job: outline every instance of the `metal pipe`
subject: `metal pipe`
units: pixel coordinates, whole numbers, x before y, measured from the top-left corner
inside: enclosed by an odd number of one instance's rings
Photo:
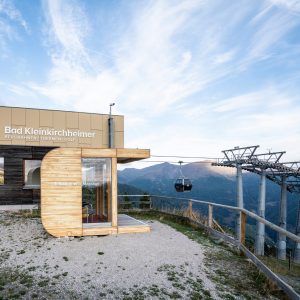
[[[265,218],[265,208],[266,188],[266,170],[262,168],[261,172],[260,189],[259,193],[258,206],[258,215],[263,218]],[[256,227],[255,252],[256,256],[257,255],[263,256],[264,254],[265,231],[265,226],[262,222],[257,222]]]
[[[287,188],[286,177],[282,176],[281,190],[280,205],[280,209],[279,226],[284,229],[286,230],[287,212]],[[287,259],[286,258],[286,236],[280,233],[278,235],[278,240],[277,244],[278,249],[277,258],[283,260]]]
[[[114,104],[116,103],[111,103],[110,105],[110,109],[108,121],[108,148],[114,148],[114,121],[112,115],[112,106],[116,105]]]
[[[110,148],[114,148],[114,125],[113,118],[110,117],[108,120],[109,136],[108,147]]]
[[[237,192],[236,190],[237,196],[237,201],[236,199],[237,207],[239,208],[243,208],[243,193],[242,174],[242,166],[238,164],[237,163],[236,169],[237,167],[236,180],[236,184]],[[241,219],[240,214],[239,212],[236,216],[236,237],[239,241],[241,237]]]

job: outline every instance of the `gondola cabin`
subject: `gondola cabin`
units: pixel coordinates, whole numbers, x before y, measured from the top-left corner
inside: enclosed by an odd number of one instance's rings
[[[192,183],[190,179],[184,178],[180,178],[176,180],[175,184],[175,188],[176,192],[187,192],[191,191],[192,187]]]
[[[179,167],[180,177],[176,180],[174,185],[176,192],[187,192],[191,191],[192,187],[192,183],[190,179],[187,178],[183,175],[182,168],[183,161],[179,161]]]

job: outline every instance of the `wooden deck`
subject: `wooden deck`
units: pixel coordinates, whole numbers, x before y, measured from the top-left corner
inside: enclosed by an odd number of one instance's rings
[[[112,227],[110,222],[98,223],[87,223],[83,224],[83,235],[105,235],[109,234],[130,233],[137,233],[150,232],[151,229],[149,225],[145,223],[127,215],[123,214],[118,214],[118,226],[116,227]]]
[[[147,224],[143,222],[125,214],[118,214],[118,227],[131,226],[147,226]]]

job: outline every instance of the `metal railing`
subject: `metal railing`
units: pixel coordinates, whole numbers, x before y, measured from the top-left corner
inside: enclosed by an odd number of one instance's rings
[[[193,204],[197,204],[204,205],[207,209],[207,220],[205,224],[194,219],[190,219],[191,222],[206,230],[212,234],[227,241],[228,242],[238,247],[241,252],[245,255],[271,280],[277,283],[278,286],[284,290],[291,299],[300,299],[300,297],[295,290],[277,275],[246,247],[246,227],[247,217],[263,224],[278,233],[287,237],[296,243],[300,243],[300,236],[297,235],[280,227],[269,221],[246,209],[228,205],[195,199],[189,198],[167,196],[155,195],[147,195],[151,204],[151,208],[155,208],[155,203],[158,199],[171,200],[176,200],[185,201],[188,205],[187,211],[193,212]],[[240,220],[239,224],[240,228],[238,237],[235,237],[225,232],[214,229],[215,222],[214,217],[214,208],[220,208],[235,212],[238,216]],[[139,198],[145,197],[145,195],[118,195],[118,197]],[[132,201],[126,201],[126,203],[135,202],[139,202],[139,200]],[[174,208],[176,204],[175,201],[171,201],[174,205]],[[124,201],[119,203],[124,203]]]
[[[152,207],[153,198],[158,198],[171,199],[182,200],[194,203],[198,203],[208,205],[209,210],[208,219],[208,224],[212,224],[213,214],[213,207],[218,207],[239,212],[242,221],[240,227],[241,225],[241,231],[244,234],[241,234],[240,241],[242,243],[244,243],[245,233],[245,229],[246,215],[264,224],[273,230],[286,236],[298,243],[300,243],[300,237],[280,227],[250,211],[245,209],[232,206],[195,199],[179,197],[164,196],[156,195],[149,195],[151,206]],[[118,197],[143,197],[146,195],[118,195]],[[140,202],[139,200],[135,200],[137,201],[122,202],[120,203]]]

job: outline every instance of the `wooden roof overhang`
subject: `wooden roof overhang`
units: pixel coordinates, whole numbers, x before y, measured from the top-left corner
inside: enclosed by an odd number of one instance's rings
[[[132,149],[124,148],[110,149],[108,148],[104,149],[100,148],[82,148],[82,157],[88,158],[89,157],[100,157],[113,158],[117,158],[117,163],[121,163],[122,164],[127,163],[151,157],[150,156],[150,150],[148,149]]]

